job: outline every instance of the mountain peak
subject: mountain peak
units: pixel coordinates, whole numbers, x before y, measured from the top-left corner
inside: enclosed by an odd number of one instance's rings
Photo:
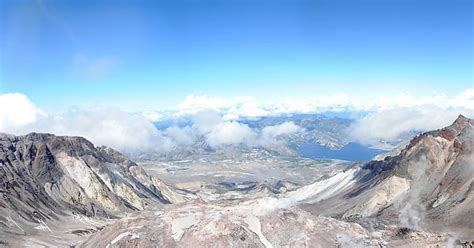
[[[466,117],[461,114],[460,114],[454,122],[449,126],[442,129],[435,133],[442,135],[448,133],[452,134],[448,136],[456,136],[463,132],[464,130],[473,126],[474,124],[474,120]]]
[[[455,139],[459,136],[466,132],[466,130],[471,129],[474,125],[474,120],[466,117],[464,115],[460,114],[454,122],[450,125],[446,127],[437,130],[431,131],[426,132],[418,135],[411,139],[407,146],[401,151],[400,155],[409,150],[418,144],[422,141],[430,137],[441,137],[447,140],[451,141]]]
[[[473,120],[470,119],[461,114],[460,114],[454,122],[453,125],[457,125],[466,126],[470,124]]]

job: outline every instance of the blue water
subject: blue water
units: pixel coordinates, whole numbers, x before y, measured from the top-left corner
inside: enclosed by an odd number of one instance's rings
[[[351,161],[367,161],[371,160],[374,156],[383,152],[383,150],[375,149],[364,146],[358,143],[350,143],[338,150],[333,150],[319,144],[315,143],[306,143],[299,146],[298,151],[299,155],[303,157],[311,158],[316,159],[337,159]]]

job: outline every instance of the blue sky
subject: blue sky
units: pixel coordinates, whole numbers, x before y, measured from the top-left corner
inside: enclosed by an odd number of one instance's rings
[[[172,108],[188,94],[202,94],[225,97],[245,95],[269,101],[287,97],[309,97],[323,94],[346,93],[367,97],[408,91],[416,93],[436,92],[454,95],[467,88],[473,88],[473,5],[471,0],[407,0],[257,1],[235,1],[231,0],[209,1],[188,0],[162,1],[43,1],[2,0],[0,11],[0,92],[22,92],[45,109],[68,105],[103,104],[135,109]]]

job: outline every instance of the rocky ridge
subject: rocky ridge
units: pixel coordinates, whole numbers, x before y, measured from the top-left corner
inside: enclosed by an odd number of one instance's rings
[[[81,216],[99,219],[106,219],[117,218],[133,211],[142,210],[151,205],[183,202],[189,194],[179,193],[173,188],[156,178],[150,176],[139,166],[121,154],[107,147],[95,147],[92,143],[81,137],[68,137],[45,134],[32,133],[24,136],[14,136],[0,133],[0,232],[11,233],[17,233],[26,235],[30,232],[35,233],[39,226],[47,227],[49,223],[59,222],[69,216]]]

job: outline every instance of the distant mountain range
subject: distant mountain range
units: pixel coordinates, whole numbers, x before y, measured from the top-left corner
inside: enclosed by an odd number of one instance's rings
[[[241,120],[242,123],[247,124],[252,128],[261,129],[265,127],[281,124],[290,121],[305,129],[305,132],[303,132],[292,135],[287,139],[288,145],[292,146],[305,143],[315,143],[333,149],[338,149],[349,143],[347,130],[353,121],[353,120],[344,118],[334,117],[329,117],[322,115],[307,115],[299,114],[299,115],[272,117],[263,117],[256,120]]]
[[[388,142],[380,141],[384,146],[380,148],[357,143],[352,138],[350,134],[350,129],[355,120],[343,115],[331,115],[331,113],[324,114],[299,114],[283,116],[251,118],[243,118],[237,121],[249,127],[258,132],[267,127],[280,125],[287,122],[291,122],[304,129],[303,131],[288,135],[283,135],[279,137],[281,142],[270,145],[255,147],[273,153],[283,155],[298,156],[317,159],[338,159],[352,161],[367,161],[379,154],[388,152],[390,149],[395,147],[408,141],[412,136],[418,133],[414,131],[409,133],[396,142]],[[178,145],[170,152],[165,153],[155,152],[147,152],[133,155],[133,159],[140,161],[147,160],[183,159],[198,155],[215,153],[228,154],[249,150],[245,144],[226,145],[217,147],[211,147],[206,141],[204,137],[198,137],[193,144],[182,145]],[[171,127],[191,127],[193,124],[192,120],[184,118],[178,119],[155,122],[155,126],[161,130],[165,130]]]

